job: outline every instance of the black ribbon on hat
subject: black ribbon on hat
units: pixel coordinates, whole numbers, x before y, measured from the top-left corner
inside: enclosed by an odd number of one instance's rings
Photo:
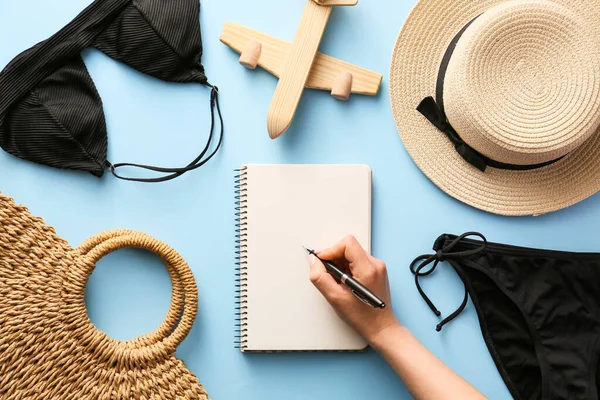
[[[464,142],[448,121],[446,115],[440,108],[432,97],[426,97],[420,104],[417,109],[422,114],[436,127],[447,136],[449,140],[453,143],[456,150],[463,159],[484,173],[488,165],[484,156],[483,156]]]
[[[479,16],[477,16],[462,28],[449,45],[442,60],[439,71],[437,81],[436,94],[437,102],[433,97],[429,96],[422,100],[417,109],[420,113],[438,129],[447,136],[454,146],[458,154],[467,162],[482,172],[485,172],[488,167],[506,170],[523,171],[533,170],[550,165],[562,159],[564,156],[557,159],[542,163],[533,165],[521,165],[504,163],[490,159],[467,144],[449,122],[445,112],[443,100],[444,84],[447,71],[449,64],[455,49],[461,37],[467,29]]]

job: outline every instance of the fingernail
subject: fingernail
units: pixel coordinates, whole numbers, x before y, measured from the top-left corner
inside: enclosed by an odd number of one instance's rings
[[[316,262],[316,258],[312,253],[309,258],[309,262],[311,266],[315,264]]]

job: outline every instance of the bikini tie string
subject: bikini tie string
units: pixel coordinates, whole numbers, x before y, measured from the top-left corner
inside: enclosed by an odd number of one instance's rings
[[[473,256],[482,252],[487,248],[487,240],[481,233],[475,232],[468,232],[456,238],[448,244],[444,245],[448,238],[444,235],[437,239],[433,248],[436,254],[428,254],[417,257],[410,265],[410,269],[415,277],[415,282],[417,289],[424,300],[437,317],[441,316],[441,312],[436,307],[423,290],[418,279],[429,275],[434,272],[440,262],[456,260]],[[440,322],[436,327],[436,331],[440,332],[445,325],[453,320],[464,311],[468,302],[468,291],[465,284],[465,294],[462,304],[451,314]],[[477,237],[482,240],[482,244],[475,249],[453,252],[452,250],[462,241],[470,237]],[[425,269],[428,265],[433,264],[429,269]]]

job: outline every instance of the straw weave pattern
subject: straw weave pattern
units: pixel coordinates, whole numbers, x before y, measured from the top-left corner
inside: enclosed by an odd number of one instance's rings
[[[600,8],[596,1],[566,0],[420,0],[410,14],[399,35],[393,52],[390,70],[390,99],[397,128],[406,150],[419,169],[436,185],[449,195],[471,206],[497,214],[514,216],[546,214],[573,205],[600,191],[600,131],[592,128],[598,121],[598,114],[589,111],[598,106],[600,82],[597,68],[600,44]],[[448,95],[459,100],[460,109],[446,102],[448,113],[460,134],[480,134],[474,144],[490,157],[521,162],[517,155],[527,154],[526,159],[535,161],[549,158],[566,151],[570,151],[565,157],[549,166],[529,171],[513,171],[490,168],[483,173],[461,158],[448,139],[415,109],[425,97],[435,95],[440,64],[450,42],[463,27],[480,15],[483,23],[493,8],[520,2],[526,10],[515,14],[517,26],[541,30],[533,35],[529,29],[516,29],[511,40],[511,19],[497,19],[505,25],[484,25],[478,30],[489,29],[481,38],[501,40],[496,47],[473,41],[466,51],[462,64],[454,67],[464,78],[449,73]],[[547,69],[553,54],[559,67],[563,61],[573,71],[571,75]],[[579,67],[566,56],[581,57],[585,49],[589,49],[588,59],[591,63]],[[489,105],[489,99],[499,100],[504,97],[503,108]],[[472,97],[465,102],[464,93],[468,86]],[[553,82],[553,77],[566,76],[568,80]],[[525,51],[519,47],[519,40],[526,40]],[[513,60],[510,55],[530,55]],[[536,37],[549,39],[535,44]],[[482,132],[486,133],[487,142],[483,142]]]
[[[554,2],[543,0],[530,1],[507,1],[483,13],[469,28],[458,44],[448,70],[445,85],[446,113],[453,126],[469,144],[483,154],[503,163],[524,165],[539,164],[557,159],[571,152],[596,133],[600,122],[600,60],[597,53],[600,48],[589,36],[586,21],[568,8]]]
[[[127,230],[108,231],[93,237],[74,249],[39,218],[31,215],[26,208],[15,204],[13,200],[0,194],[0,399],[208,399],[206,392],[195,376],[175,354],[176,349],[189,333],[197,313],[198,292],[194,277],[186,262],[169,246],[143,233]],[[85,287],[97,261],[108,253],[126,247],[140,248],[156,253],[163,260],[171,277],[173,289],[170,309],[165,320],[156,331],[127,342],[113,340],[95,328],[87,316],[84,300]]]

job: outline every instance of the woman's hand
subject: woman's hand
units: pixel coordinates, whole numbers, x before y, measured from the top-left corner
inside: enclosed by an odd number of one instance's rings
[[[389,283],[385,263],[371,256],[365,251],[354,237],[350,236],[328,249],[317,253],[320,259],[331,261],[348,272],[353,277],[373,292],[387,304],[385,309],[374,308],[365,304],[355,297],[346,286],[336,281],[326,270],[324,265],[314,256],[310,257],[311,270],[310,277],[312,282],[328,301],[342,319],[370,343],[382,332],[388,328],[400,325],[392,310]]]
[[[419,400],[430,399],[450,399],[479,400],[485,397],[445,365],[430,352],[404,327],[400,325],[392,310],[388,278],[385,264],[366,253],[355,238],[349,236],[331,248],[317,253],[320,259],[331,261],[340,267],[346,269],[351,275],[381,298],[388,306],[384,309],[377,309],[365,304],[356,298],[347,287],[337,282],[326,270],[324,266],[314,255],[310,260],[311,267],[310,278],[313,283],[329,302],[341,318],[367,340],[371,346],[377,350],[397,373],[415,399]]]

